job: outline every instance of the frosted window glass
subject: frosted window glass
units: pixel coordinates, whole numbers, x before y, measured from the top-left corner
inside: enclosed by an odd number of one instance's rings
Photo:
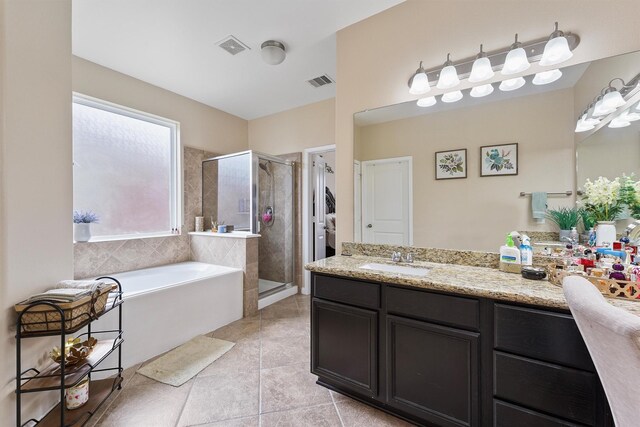
[[[217,220],[226,224],[231,224],[239,230],[250,230],[250,199],[251,195],[250,168],[250,155],[246,154],[225,158],[218,160],[218,205]]]
[[[172,142],[172,128],[80,104],[73,103],[73,131],[74,183],[73,202],[75,210],[91,210],[100,217],[100,223],[92,225],[92,235],[97,236],[108,236],[147,233],[169,232],[172,228],[171,207],[172,166],[171,162]]]

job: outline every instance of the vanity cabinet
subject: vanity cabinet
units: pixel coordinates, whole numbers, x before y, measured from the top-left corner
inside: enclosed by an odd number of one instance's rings
[[[384,283],[377,283],[312,273],[311,346],[311,372],[318,376],[318,383],[419,425],[452,427],[467,426],[543,426],[613,426],[605,396],[589,354],[571,315],[566,311],[527,306]]]

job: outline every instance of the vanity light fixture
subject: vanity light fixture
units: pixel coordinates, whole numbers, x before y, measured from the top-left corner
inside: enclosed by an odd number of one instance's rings
[[[558,29],[558,22],[555,22],[555,30],[551,35],[548,42],[546,43],[542,57],[540,61],[540,66],[550,66],[559,64],[566,61],[571,58],[573,54],[564,33]]]
[[[494,90],[494,88],[492,84],[484,84],[486,85],[477,86],[473,87],[470,92],[470,96],[476,98],[478,98],[486,96],[491,94]]]
[[[455,67],[450,59],[450,54],[447,54],[447,59],[440,73],[440,76],[437,85],[437,89],[450,89],[457,86],[460,82],[457,72]]]
[[[592,112],[593,117],[599,117],[607,115],[615,111],[615,108],[608,108],[604,105],[603,100],[603,95],[599,95],[595,103],[593,113]]]
[[[472,83],[476,83],[485,81],[491,79],[495,74],[492,68],[490,60],[487,56],[483,50],[483,46],[481,43],[480,47],[480,51],[473,63],[471,73],[469,76],[468,81]]]
[[[612,119],[611,121],[608,125],[609,128],[621,128],[626,127],[630,125],[630,122],[623,113],[620,115]]]
[[[537,73],[534,77],[532,81],[533,85],[544,85],[552,83],[556,81],[562,77],[562,73],[558,68],[553,70],[545,71]]]
[[[627,121],[632,122],[640,120],[640,112],[635,112],[630,109],[623,113],[624,117]]]
[[[462,99],[463,95],[461,91],[459,90],[457,91],[449,92],[442,95],[442,99],[441,97],[442,102],[449,103],[453,103],[458,101]]]
[[[525,85],[526,81],[523,77],[519,77],[511,79],[505,80],[500,83],[499,88],[502,91],[513,91],[518,89]]]
[[[429,107],[435,105],[437,101],[435,97],[434,96],[430,96],[428,97],[420,98],[417,102],[417,106],[422,107]]]
[[[640,102],[638,102],[635,107],[635,111],[636,111],[640,112]]]
[[[579,119],[576,125],[575,132],[579,133],[591,130],[595,128],[595,124],[591,123],[589,123],[581,119]]]
[[[617,78],[610,81],[608,88],[605,89],[602,101],[604,107],[608,109],[616,109],[624,105],[625,101],[621,94],[612,84],[616,80],[620,80],[625,87],[626,85],[622,79]]]
[[[411,78],[410,87],[409,93],[415,95],[420,95],[429,92],[431,88],[429,82],[428,77],[422,65],[422,61],[420,61],[419,67]]]
[[[522,43],[518,42],[518,33],[515,36],[515,42],[511,45],[511,49],[508,53],[506,57],[504,65],[501,71],[501,75],[511,75],[519,73],[524,71],[528,69],[530,65],[526,52],[522,47]]]

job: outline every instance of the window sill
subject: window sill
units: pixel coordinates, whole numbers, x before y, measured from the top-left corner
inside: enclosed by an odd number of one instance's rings
[[[142,234],[119,236],[107,236],[93,237],[87,242],[78,242],[74,241],[73,244],[92,243],[106,242],[113,241],[119,241],[134,240],[154,238],[174,237],[178,237],[182,235],[182,233],[155,233],[153,234]]]

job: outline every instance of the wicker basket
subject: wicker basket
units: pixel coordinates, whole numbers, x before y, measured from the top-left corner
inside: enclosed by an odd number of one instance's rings
[[[64,311],[65,330],[71,330],[98,317],[105,309],[109,294],[117,285],[113,285],[104,287],[93,295],[84,297],[76,301],[68,303],[55,303]],[[15,305],[16,312],[21,313],[29,308],[22,316],[21,323],[23,329],[22,332],[53,332],[61,330],[61,322],[60,313],[51,306],[43,304],[38,304],[34,305],[23,302]]]
[[[583,273],[578,273],[560,269],[550,268],[548,272],[550,282],[555,285],[562,286],[562,282],[565,277],[575,275],[583,277],[593,284],[605,297],[624,299],[624,300],[640,302],[640,282],[635,282],[619,280],[593,276],[588,276]]]

